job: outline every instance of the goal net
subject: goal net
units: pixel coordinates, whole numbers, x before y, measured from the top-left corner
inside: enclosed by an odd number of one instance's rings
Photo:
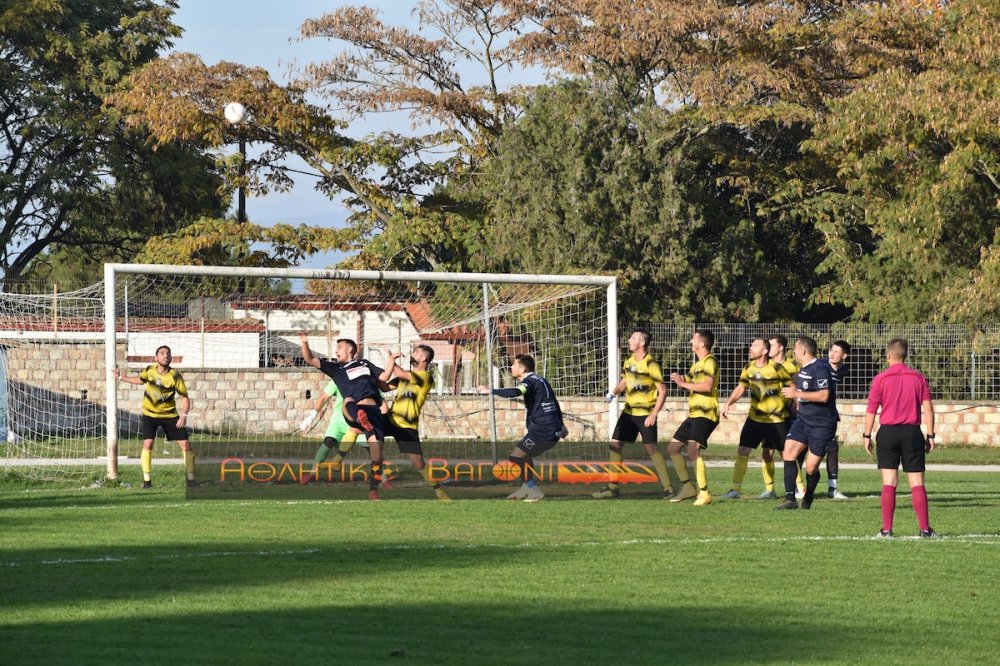
[[[33,477],[55,478],[94,473],[94,466],[106,465],[108,477],[116,478],[119,459],[138,459],[143,444],[139,429],[143,388],[113,379],[113,368],[133,377],[153,363],[157,347],[167,344],[190,392],[191,408],[188,426],[196,453],[201,443],[222,443],[231,454],[311,460],[332,412],[328,403],[317,424],[304,433],[298,429],[329,381],[323,374],[302,362],[298,332],[306,332],[314,355],[332,358],[337,339],[353,339],[361,356],[384,368],[391,352],[401,352],[403,365],[417,344],[432,348],[434,386],[419,418],[426,455],[469,460],[494,460],[523,435],[524,407],[519,402],[478,394],[477,386],[514,386],[509,367],[517,353],[535,356],[537,372],[549,380],[559,397],[573,441],[607,441],[611,418],[603,396],[618,365],[614,279],[589,276],[533,276],[135,265],[107,265],[104,284],[69,294],[28,297],[7,304],[3,349],[7,426],[5,464]],[[159,436],[153,456],[177,458],[181,452]],[[389,443],[386,457],[398,457],[398,450]],[[357,446],[353,455],[362,458],[365,451]]]

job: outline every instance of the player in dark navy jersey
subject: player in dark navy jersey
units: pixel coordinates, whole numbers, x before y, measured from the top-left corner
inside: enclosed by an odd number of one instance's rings
[[[382,445],[385,435],[384,419],[379,408],[382,402],[380,390],[390,390],[389,385],[378,378],[384,370],[365,359],[354,359],[358,347],[352,339],[338,339],[335,348],[335,362],[315,357],[309,348],[307,335],[303,331],[299,336],[304,362],[320,370],[334,381],[344,400],[343,412],[348,425],[365,432],[368,440],[371,465],[369,499],[378,500],[377,489],[381,481],[383,465]]]
[[[847,359],[851,349],[850,344],[843,340],[837,340],[831,346],[826,360],[831,369],[832,378],[838,394],[842,394],[844,387],[844,382],[850,371]],[[833,441],[827,453],[826,465],[828,480],[828,497],[832,499],[844,500],[849,498],[838,489],[839,463],[839,441],[835,434]]]
[[[797,417],[788,430],[783,453],[786,500],[776,507],[782,509],[796,509],[800,507],[794,498],[798,466],[795,461],[802,450],[808,448],[805,461],[806,479],[806,490],[802,500],[802,508],[807,509],[811,507],[820,475],[817,467],[826,454],[835,435],[839,416],[836,406],[836,389],[829,364],[816,358],[817,348],[815,339],[803,336],[796,341],[794,351],[795,359],[801,366],[793,385],[783,388],[781,394],[797,402]]]
[[[568,434],[564,424],[560,406],[552,388],[548,381],[534,373],[535,365],[533,357],[526,355],[517,355],[511,367],[511,375],[521,382],[514,388],[493,389],[493,394],[500,397],[513,398],[523,397],[526,409],[526,433],[511,452],[508,460],[521,468],[522,486],[507,499],[522,499],[528,502],[539,501],[545,496],[537,486],[534,469],[534,458],[555,446],[560,439]],[[479,386],[480,392],[489,393],[488,386]]]

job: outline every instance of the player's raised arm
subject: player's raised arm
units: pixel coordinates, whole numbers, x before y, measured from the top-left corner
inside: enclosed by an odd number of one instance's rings
[[[135,385],[141,385],[144,383],[142,379],[138,377],[133,377],[127,376],[124,371],[119,370],[117,367],[112,370],[112,375],[118,380]]]
[[[379,381],[387,384],[395,377],[409,381],[412,377],[411,373],[397,363],[398,359],[402,356],[402,352],[391,352],[388,358],[388,363],[386,367],[378,377]]]
[[[313,355],[308,343],[308,335],[304,332],[300,332],[299,334],[301,350],[304,362],[313,367],[319,369],[321,366],[320,360]]]

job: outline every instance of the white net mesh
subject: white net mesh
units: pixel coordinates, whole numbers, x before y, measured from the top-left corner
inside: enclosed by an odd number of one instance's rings
[[[428,456],[489,460],[494,454],[488,398],[475,392],[478,385],[512,386],[508,367],[516,354],[534,355],[539,373],[548,378],[559,393],[571,429],[581,438],[607,437],[595,421],[608,410],[601,398],[608,382],[607,304],[604,286],[345,279],[341,272],[336,279],[186,275],[118,274],[115,287],[116,363],[130,377],[152,364],[157,347],[169,345],[174,366],[184,377],[192,401],[188,426],[196,452],[200,441],[231,442],[235,452],[311,459],[326,427],[322,421],[305,435],[297,429],[328,381],[324,375],[302,363],[298,334],[304,330],[315,355],[330,357],[339,338],[356,340],[360,355],[383,367],[393,350],[407,354],[419,344],[433,348],[435,387],[419,421],[422,440],[445,443],[446,451],[425,447]],[[9,297],[4,301],[8,438],[4,457],[8,465],[32,477],[57,478],[99,470],[106,462],[104,312],[103,284],[69,294]],[[139,431],[143,387],[117,383],[116,427],[119,457],[138,458],[143,443]],[[514,401],[495,401],[496,439],[517,441],[523,433],[523,406]],[[157,456],[179,456],[177,446],[158,439],[154,451]]]

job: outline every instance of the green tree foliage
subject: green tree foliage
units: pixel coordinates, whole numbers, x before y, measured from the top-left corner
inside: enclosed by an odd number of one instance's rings
[[[115,112],[104,107],[103,98],[117,89],[125,75],[154,58],[180,31],[170,20],[177,3],[148,0],[108,0],[98,3],[86,0],[16,0],[0,8],[0,121],[4,135],[0,145],[0,210],[4,215],[0,235],[0,266],[6,281],[15,281],[28,274],[44,279],[55,256],[78,257],[78,268],[108,259],[130,259],[150,235],[175,228],[197,215],[212,214],[220,209],[217,178],[212,177],[203,158],[180,145],[154,153],[145,143],[145,137],[125,127]]]
[[[495,270],[553,273],[596,272],[621,276],[621,305],[629,319],[755,320],[786,315],[785,304],[808,292],[796,275],[805,255],[793,256],[796,249],[781,229],[770,229],[733,200],[740,192],[726,178],[727,158],[741,147],[748,151],[747,136],[724,124],[693,132],[684,117],[649,102],[633,108],[616,88],[586,79],[537,89],[520,120],[506,132],[473,188],[489,209],[490,223],[487,238]]]
[[[806,148],[829,163],[836,174],[826,190],[803,200],[800,206],[825,234],[827,256],[822,266],[830,281],[818,291],[818,297],[851,306],[860,319],[894,322],[934,320],[983,321],[1000,315],[1000,272],[1000,237],[1000,72],[1000,4],[992,0],[970,0],[950,3],[946,11],[928,11],[922,15],[939,39],[907,67],[894,67],[870,78],[864,86],[836,102]]]

